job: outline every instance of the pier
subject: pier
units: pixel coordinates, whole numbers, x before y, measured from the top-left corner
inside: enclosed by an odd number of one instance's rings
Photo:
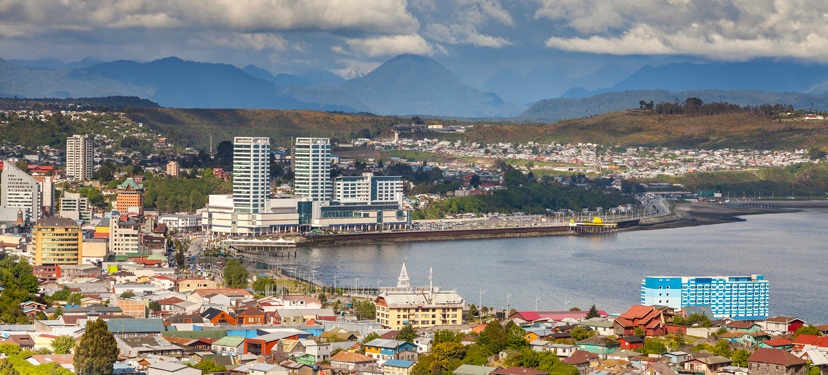
[[[590,222],[576,222],[572,220],[569,225],[570,230],[579,235],[613,235],[617,233],[618,227],[617,223],[604,223],[600,217],[596,217]]]

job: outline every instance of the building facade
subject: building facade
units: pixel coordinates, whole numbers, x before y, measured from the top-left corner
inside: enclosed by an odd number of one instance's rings
[[[93,173],[94,151],[93,140],[87,135],[74,135],[67,139],[66,158],[66,174],[69,179],[78,181],[89,180],[93,179]]]
[[[170,161],[166,166],[166,175],[172,177],[179,177],[180,172],[179,171],[180,167],[178,163],[174,161]]]
[[[7,214],[4,214],[3,221],[13,221],[18,211],[22,211],[24,220],[30,222],[36,222],[40,220],[42,208],[40,186],[39,182],[33,177],[9,163],[5,163],[2,178],[2,191],[0,191],[0,204],[2,208]]]
[[[381,288],[380,293],[376,299],[376,320],[383,328],[398,330],[410,323],[414,328],[429,327],[443,325],[457,325],[463,323],[463,308],[466,301],[455,291],[442,291],[440,287],[425,287],[411,288],[405,264],[403,264],[398,281],[397,287]],[[432,281],[432,274],[428,280]]]
[[[329,201],[332,197],[332,185],[330,176],[331,152],[330,138],[296,138],[294,147],[292,160],[295,176],[295,193],[299,196],[309,198],[314,201]]]
[[[340,204],[401,204],[402,200],[402,181],[400,176],[374,176],[373,173],[364,173],[360,176],[341,176],[336,179],[334,190],[334,200],[340,202]]]
[[[233,172],[233,192],[234,212],[241,213],[257,213],[264,212],[267,199],[269,195],[269,138],[261,137],[234,137]]]
[[[140,224],[131,219],[126,221],[120,221],[120,218],[113,215],[109,220],[109,235],[110,253],[117,255],[126,255],[130,253],[140,253]]]
[[[77,222],[71,219],[61,218],[44,218],[37,224],[33,228],[35,250],[33,258],[34,264],[38,266],[45,265],[65,265],[70,264],[74,265],[82,263],[82,251],[83,241],[81,227]]]
[[[715,318],[733,318],[738,320],[753,319],[768,319],[769,293],[769,281],[764,279],[763,275],[751,275],[749,276],[715,276],[695,277],[649,276],[641,282],[641,303],[648,306],[659,305],[680,309],[685,306],[706,305],[711,307]]]
[[[59,216],[63,218],[67,218],[75,220],[82,220],[88,222],[92,220],[92,208],[87,198],[78,193],[72,193],[64,192],[60,199],[60,203]]]
[[[143,185],[136,182],[131,178],[127,178],[124,183],[118,185],[116,207],[117,210],[122,213],[135,213],[139,215],[143,214]]]

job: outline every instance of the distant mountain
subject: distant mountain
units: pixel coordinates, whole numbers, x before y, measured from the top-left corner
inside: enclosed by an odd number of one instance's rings
[[[559,97],[569,89],[575,87],[583,87],[585,91],[611,86],[629,75],[628,71],[616,65],[607,65],[596,71],[587,75],[573,79],[566,78],[552,67],[536,68],[524,75],[515,72],[510,69],[500,70],[487,80],[482,86],[483,90],[496,93],[506,100],[519,103],[529,103],[548,98]]]
[[[628,91],[605,93],[583,98],[561,98],[538,101],[517,118],[532,121],[553,121],[591,116],[604,113],[639,108],[639,101],[670,102],[678,101],[682,102],[689,97],[698,97],[706,103],[713,102],[726,102],[743,106],[747,105],[756,106],[764,104],[789,104],[797,108],[811,108],[822,111],[828,109],[828,95],[817,95],[802,93],[773,93],[754,90],[700,90],[676,92],[672,92],[665,90],[632,90]]]
[[[354,96],[369,107],[373,113],[403,115],[417,114],[428,115],[447,115],[473,117],[512,117],[522,113],[523,107],[505,101],[495,94],[481,91],[464,85],[447,69],[432,59],[416,55],[404,54],[391,59],[363,77],[351,79],[337,86]]]
[[[117,61],[74,70],[53,70],[16,64],[0,59],[0,85],[7,96],[17,95],[23,97],[50,98],[122,96],[136,96],[154,101],[165,107],[198,108],[251,108],[284,109],[310,109],[355,112],[367,109],[357,100],[341,92],[305,90],[297,95],[314,101],[308,102],[292,97],[293,91],[286,93],[281,86],[273,82],[257,78],[231,65],[193,62],[172,57],[145,63],[130,61]]]
[[[53,70],[64,69],[68,70],[75,69],[80,69],[104,63],[104,61],[89,57],[87,57],[82,60],[70,63],[66,63],[60,60],[56,59],[23,60],[8,60],[11,62],[22,65],[33,67],[39,67]]]
[[[346,74],[345,79],[348,80],[356,78],[360,78],[370,73],[370,71],[357,67],[355,67],[350,71]]]
[[[746,62],[700,64],[684,63],[676,63],[655,67],[648,65],[643,67],[622,81],[609,88],[590,91],[581,89],[572,89],[562,96],[571,98],[584,97],[609,92],[658,89],[671,91],[708,90],[757,90],[769,92],[794,92],[820,94],[828,91],[828,66],[777,62],[761,60]]]
[[[288,87],[292,85],[303,87],[309,87],[315,84],[324,83],[340,83],[345,81],[345,79],[327,70],[314,70],[299,75],[282,73],[275,75],[266,70],[253,65],[249,65],[242,69],[242,70],[254,77],[270,81],[275,83],[282,87]]]

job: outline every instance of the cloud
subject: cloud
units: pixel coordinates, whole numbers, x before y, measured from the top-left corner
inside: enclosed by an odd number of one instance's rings
[[[341,46],[335,46],[331,49],[335,52],[352,55],[356,54],[369,57],[388,56],[392,56],[407,53],[423,55],[433,55],[435,51],[440,52],[445,51],[439,46],[434,46],[428,42],[418,34],[412,34],[408,35],[403,35],[383,36],[361,39],[345,39],[348,46],[347,50]]]
[[[651,0],[630,1],[626,0],[538,0],[539,7],[533,15],[536,20],[551,22],[563,36],[552,36],[544,42],[547,47],[568,51],[621,55],[644,54],[676,54],[702,56],[722,60],[744,60],[756,57],[791,57],[822,60],[828,59],[828,2],[820,0],[713,0],[709,1]]]
[[[514,21],[510,13],[504,9],[498,0],[458,0],[456,4],[459,10],[460,19],[472,24],[480,25],[490,19],[507,26],[514,26]]]
[[[61,0],[2,0],[0,4],[0,23],[11,23],[23,26],[26,31],[66,24],[88,24],[95,27],[107,28],[199,28],[240,32],[251,32],[297,30],[352,30],[372,32],[402,34],[414,32],[419,28],[419,22],[407,10],[405,0],[195,0]]]
[[[453,44],[470,44],[479,47],[484,47],[499,48],[514,44],[503,38],[478,33],[477,29],[474,25],[468,24],[464,25],[452,24],[447,26],[440,24],[431,24],[426,27],[426,35],[431,39],[444,43]]]

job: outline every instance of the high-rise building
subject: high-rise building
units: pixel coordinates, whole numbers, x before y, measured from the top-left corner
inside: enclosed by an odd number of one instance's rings
[[[703,305],[710,306],[715,318],[722,318],[731,317],[735,319],[764,319],[768,317],[769,294],[769,281],[764,279],[763,275],[752,275],[750,276],[703,276],[693,277],[659,276],[648,276],[641,282],[641,304],[650,306],[659,305],[680,309],[686,306],[692,306]]]
[[[34,179],[38,181],[41,200],[42,214],[48,216],[54,216],[55,202],[54,196],[55,194],[55,181],[54,177],[48,176],[33,176]]]
[[[75,220],[91,221],[92,217],[92,208],[89,202],[89,199],[78,193],[72,193],[64,192],[60,199],[60,205],[59,216],[62,218],[67,218]]]
[[[116,208],[119,212],[124,214],[129,213],[143,214],[143,185],[138,183],[132,178],[127,178],[124,183],[118,185],[117,193]]]
[[[52,218],[48,217],[43,219],[33,228],[34,256],[34,264],[38,266],[45,265],[57,265],[82,264],[82,251],[83,241],[81,227],[77,222],[71,219],[63,218]]]
[[[84,180],[91,180],[93,177],[93,171],[94,151],[93,140],[87,135],[74,135],[67,139],[66,160],[66,174],[69,179],[81,181]]]
[[[429,276],[429,287],[411,288],[405,264],[403,263],[397,286],[380,288],[380,293],[376,299],[376,320],[384,328],[398,330],[409,324],[415,328],[445,325],[458,325],[463,323],[463,309],[465,305],[464,299],[455,291],[444,291],[439,287],[432,286],[432,275]]]
[[[117,215],[112,215],[109,219],[109,246],[110,252],[116,255],[126,255],[132,253],[140,253],[140,224],[132,219],[121,221]]]
[[[234,137],[233,170],[233,204],[235,213],[257,213],[264,212],[269,194],[269,138],[263,137]]]
[[[374,176],[373,173],[364,173],[360,176],[341,176],[337,178],[334,187],[334,200],[342,204],[366,204],[370,205],[383,204],[402,204],[402,182],[400,176]]]
[[[0,205],[4,211],[3,215],[3,221],[13,221],[18,211],[22,211],[24,220],[30,222],[36,222],[41,219],[42,201],[39,182],[33,177],[9,163],[5,163],[2,178],[2,192],[0,192]]]
[[[331,171],[331,147],[329,138],[296,138],[293,154],[293,158],[292,162],[294,166],[295,180],[295,194],[299,196],[309,198],[315,201],[328,201],[332,199],[332,184],[330,176]]]
[[[179,168],[180,168],[178,163],[174,161],[170,161],[166,166],[166,175],[168,176],[175,177],[179,177]]]

